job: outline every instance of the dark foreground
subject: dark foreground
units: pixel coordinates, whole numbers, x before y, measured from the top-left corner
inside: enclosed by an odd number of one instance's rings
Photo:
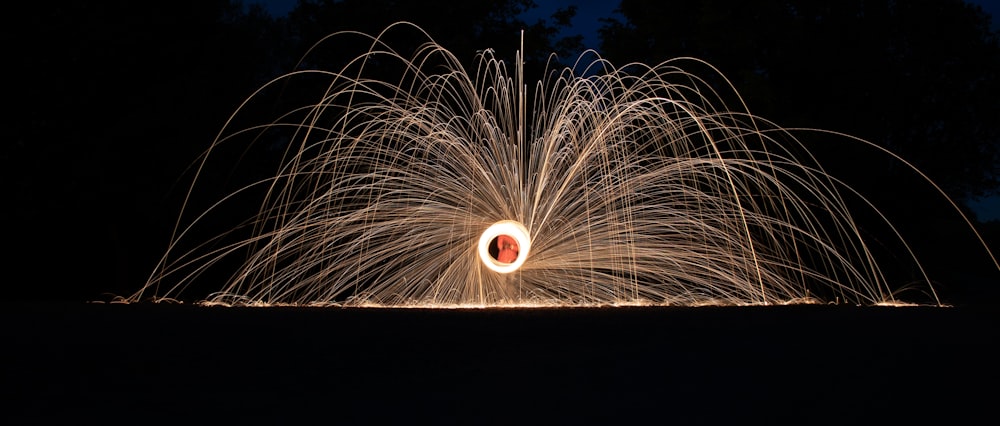
[[[910,419],[956,424],[980,417],[993,422],[998,403],[999,316],[993,308],[866,308],[831,306],[481,310],[373,310],[330,308],[211,308],[175,305],[49,305],[3,305],[2,342],[3,424],[46,423],[78,424],[83,420],[132,424],[176,422],[237,424],[246,421],[277,424],[412,423],[723,424],[746,421],[799,424],[901,422]]]

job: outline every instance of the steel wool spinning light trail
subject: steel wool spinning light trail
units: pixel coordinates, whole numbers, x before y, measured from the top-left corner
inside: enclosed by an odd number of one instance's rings
[[[704,78],[684,70],[686,66],[711,67],[697,59],[679,58],[653,66],[634,64],[619,69],[597,58],[581,76],[568,67],[529,87],[523,80],[523,60],[519,59],[513,76],[488,50],[480,56],[475,72],[469,74],[455,57],[416,27],[400,22],[376,37],[344,32],[335,37],[367,37],[371,46],[338,71],[298,70],[268,84],[265,89],[310,76],[318,101],[294,110],[269,124],[232,131],[227,127],[203,158],[202,168],[221,145],[279,128],[293,133],[277,174],[234,192],[194,219],[179,223],[174,240],[144,288],[129,299],[186,297],[208,271],[235,259],[237,267],[218,291],[197,297],[205,303],[376,306],[484,306],[661,304],[665,305],[760,304],[835,300],[862,305],[899,302],[897,291],[887,280],[845,201],[865,198],[823,170],[791,131],[723,103],[723,94],[739,99],[733,87],[710,87]],[[221,206],[263,188],[261,206],[238,228],[250,236],[232,239],[233,230],[188,250],[179,249],[196,227]],[[411,55],[399,54],[384,39],[394,31],[417,31],[428,41]],[[940,304],[928,278],[920,290]],[[841,134],[851,143],[867,143]]]

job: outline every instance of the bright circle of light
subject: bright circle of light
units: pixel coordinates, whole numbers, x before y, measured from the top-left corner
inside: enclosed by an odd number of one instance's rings
[[[527,257],[530,247],[530,241],[527,230],[521,223],[511,220],[503,220],[495,223],[484,231],[479,240],[478,247],[479,255],[484,265],[495,272],[502,273],[510,273],[520,268],[524,263]],[[512,263],[501,262],[489,254],[489,246],[493,240],[502,235],[507,235],[514,238],[519,246],[517,256]]]

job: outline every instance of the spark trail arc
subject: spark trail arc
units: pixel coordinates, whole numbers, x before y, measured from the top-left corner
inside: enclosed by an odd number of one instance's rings
[[[876,206],[822,168],[796,134],[749,112],[730,83],[708,64],[693,58],[677,58],[650,67],[640,63],[618,68],[598,57],[584,67],[551,67],[543,81],[525,83],[520,59],[512,74],[505,63],[484,50],[472,71],[418,28],[401,22],[376,36],[339,32],[315,47],[316,52],[339,37],[363,37],[370,46],[337,70],[298,70],[273,81],[249,98],[202,158],[191,192],[196,192],[203,172],[224,146],[250,147],[277,131],[287,135],[275,172],[232,192],[202,212],[184,211],[170,246],[144,288],[129,299],[194,297],[207,303],[375,306],[483,306],[653,304],[674,305],[785,303],[799,301],[839,301],[864,305],[900,302],[899,288],[887,279],[850,206],[869,206],[869,216],[881,217]],[[233,125],[263,91],[302,83],[317,90],[314,98],[270,122],[244,128]],[[194,238],[226,204],[259,196],[258,208],[205,242]],[[427,41],[412,51],[396,51],[385,36],[406,31]],[[917,291],[940,304],[930,279],[924,275]],[[196,290],[214,285],[216,289],[199,297]],[[867,142],[840,134],[846,144]],[[909,258],[920,272],[919,259]]]

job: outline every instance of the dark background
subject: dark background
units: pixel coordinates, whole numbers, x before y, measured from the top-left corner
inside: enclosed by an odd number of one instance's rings
[[[614,424],[981,424],[995,412],[998,349],[997,312],[967,308],[818,306],[568,309],[452,309],[208,308],[186,305],[48,305],[0,312],[0,322],[19,325],[0,329],[0,337],[7,346],[0,372],[4,393],[0,393],[0,418],[7,424],[179,424]]]
[[[592,41],[593,29],[570,25],[581,21],[572,5],[547,16],[537,11],[555,8],[526,1],[494,0],[459,6],[450,2],[356,1],[312,1],[296,3],[286,15],[272,16],[267,7],[225,0],[164,2],[35,2],[21,4],[3,19],[6,85],[0,172],[6,189],[0,218],[6,226],[3,267],[10,272],[0,297],[11,300],[89,301],[129,295],[142,286],[166,247],[191,175],[189,168],[247,96],[271,78],[290,71],[311,44],[333,31],[351,29],[374,33],[397,20],[413,21],[469,65],[478,49],[490,48],[511,62],[524,29],[528,79],[538,79],[548,52],[556,52],[566,64],[583,50],[583,30]],[[745,97],[750,111],[786,127],[811,127],[838,131],[864,138],[896,152],[931,177],[974,218],[977,213],[966,206],[997,191],[997,149],[1000,138],[1000,50],[990,16],[977,4],[954,0],[922,2],[837,1],[667,2],[625,0],[597,29],[600,55],[618,65],[636,61],[652,64],[681,55],[701,58],[717,66]],[[919,178],[889,158],[844,142],[817,138],[809,146],[831,171],[874,200],[908,239],[947,302],[959,304],[996,300],[999,274],[964,223]],[[248,123],[264,123],[303,94],[290,94],[248,117]],[[223,172],[206,182],[205,200],[215,200],[230,190]],[[312,60],[311,67],[334,68],[338,52],[358,52],[344,45]],[[245,169],[271,173],[266,153],[242,161]],[[998,222],[978,219],[975,226],[996,247]],[[911,266],[890,273],[902,284],[916,278]],[[895,247],[886,247],[889,264],[901,257]]]
[[[530,74],[550,50],[571,59],[581,48],[570,9],[555,17],[534,14],[526,1],[487,1],[459,7],[443,1],[411,2],[377,0],[303,3],[281,17],[226,1],[19,2],[3,15],[5,113],[0,123],[5,255],[0,308],[0,424],[306,423],[559,424],[845,424],[929,422],[965,425],[995,417],[996,383],[1000,376],[996,271],[949,210],[893,162],[833,141],[811,141],[822,161],[878,203],[907,236],[954,308],[821,306],[682,308],[395,310],[284,308],[217,308],[164,304],[85,304],[134,292],[145,282],[166,245],[190,176],[186,169],[209,144],[241,101],[267,80],[290,70],[311,42],[338,29],[377,31],[399,18],[416,22],[462,59],[471,61],[476,50],[490,47],[511,60],[524,28]],[[892,149],[920,167],[961,203],[996,192],[1000,58],[991,20],[977,7],[961,1],[895,2],[863,1],[625,2],[613,20],[603,21],[601,54],[617,64],[695,55],[717,65],[745,96],[751,111],[787,127],[810,126],[851,133]],[[998,222],[983,220],[975,224],[996,248]],[[296,99],[278,100],[258,115],[263,123]],[[208,195],[220,196],[231,189],[211,179]],[[270,164],[263,155],[241,160],[250,166]]]

